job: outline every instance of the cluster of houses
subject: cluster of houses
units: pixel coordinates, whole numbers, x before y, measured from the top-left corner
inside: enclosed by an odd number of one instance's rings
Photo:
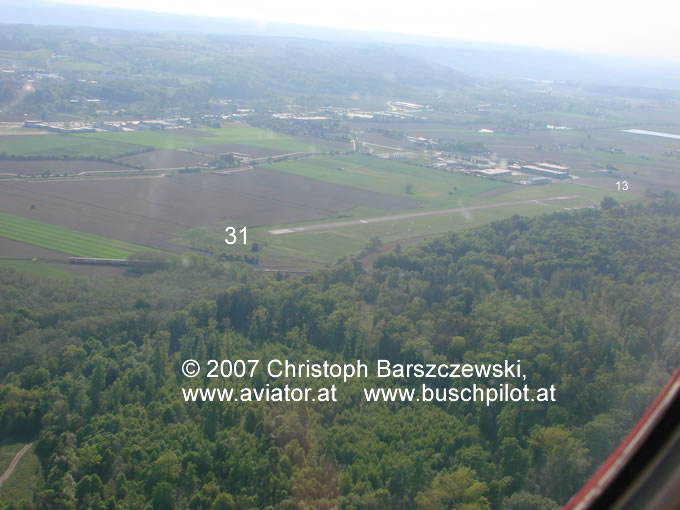
[[[189,118],[178,117],[178,118],[150,120],[82,122],[48,122],[36,120],[28,120],[24,121],[24,127],[45,130],[58,133],[88,133],[106,131],[129,131],[170,129],[182,127],[190,122]]]
[[[388,108],[383,110],[366,110],[359,108],[353,108],[333,106],[324,106],[310,110],[298,105],[287,105],[287,112],[273,112],[272,117],[307,121],[310,120],[326,120],[330,118],[343,118],[349,120],[376,119],[425,119],[422,115],[423,112],[433,111],[430,106],[401,101],[387,101]]]

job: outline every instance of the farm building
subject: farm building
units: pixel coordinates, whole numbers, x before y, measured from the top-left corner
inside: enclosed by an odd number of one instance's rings
[[[521,171],[524,172],[542,176],[560,179],[565,179],[569,178],[569,173],[565,170],[557,170],[546,168],[541,167],[533,165],[525,165],[521,167]]]
[[[474,171],[475,174],[485,177],[509,177],[512,175],[512,171],[507,169],[499,168],[488,168],[486,169],[482,169]]]
[[[552,170],[559,171],[563,171],[567,172],[569,169],[569,167],[552,163],[545,162],[536,163],[536,167]]]

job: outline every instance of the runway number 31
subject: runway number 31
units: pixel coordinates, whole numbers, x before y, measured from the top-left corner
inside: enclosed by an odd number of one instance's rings
[[[236,244],[238,240],[238,236],[236,234],[236,228],[232,226],[228,226],[225,230],[227,234],[227,238],[225,238],[225,244],[230,245]],[[243,244],[246,245],[246,237],[247,231],[245,226],[237,232],[243,235]]]

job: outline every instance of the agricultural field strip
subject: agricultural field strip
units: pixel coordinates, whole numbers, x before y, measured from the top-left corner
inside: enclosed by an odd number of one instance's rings
[[[24,243],[42,247],[70,255],[111,258],[125,258],[131,253],[138,251],[157,251],[146,247],[82,232],[75,230],[0,212],[0,236]]]
[[[28,230],[20,227],[16,228],[3,226],[0,230],[0,235],[10,239],[50,249],[71,255],[112,258],[125,258],[130,252],[113,248],[85,240],[77,239],[67,239],[58,234],[51,234],[38,230]]]
[[[98,246],[86,245],[85,243],[71,242],[63,242],[54,238],[37,235],[30,235],[26,236],[20,235],[16,235],[12,232],[4,232],[3,235],[10,239],[42,247],[46,247],[67,254],[77,256],[111,258],[124,258],[130,253],[125,251],[115,250]]]
[[[80,206],[91,207],[98,211],[103,211],[109,221],[113,220],[115,215],[115,221],[125,221],[126,218],[132,217],[141,220],[148,218],[146,215],[129,211],[121,212],[117,204],[113,204],[106,202],[97,202],[97,198],[86,200],[69,196],[67,197],[54,197],[60,202],[64,202],[70,206]],[[50,192],[38,186],[33,189],[39,189],[44,193],[36,197],[30,193],[34,190],[16,189],[12,189],[11,192],[16,197],[21,197],[31,201],[37,198],[47,198],[51,196]],[[66,179],[69,183],[76,181],[89,183],[93,181],[101,181],[105,180],[114,181],[121,181],[133,179],[133,177],[128,178],[112,177],[109,178],[104,177],[100,178]],[[166,219],[162,223],[171,225],[178,228],[187,228],[192,225],[187,225]],[[45,182],[63,182],[63,179],[54,179],[52,180],[37,180],[25,181],[26,183]],[[113,242],[125,243],[125,241],[112,237],[98,236],[103,239]],[[155,179],[162,178],[162,176],[150,176],[146,177],[138,177],[135,179]],[[82,231],[77,228],[70,229],[75,232],[81,233]],[[87,190],[79,196],[87,195]],[[96,234],[84,233],[88,235],[96,236]],[[159,220],[156,218],[150,218],[154,220]]]
[[[579,198],[579,195],[564,196],[541,198],[510,202],[504,202],[493,204],[464,207],[404,214],[388,216],[368,218],[364,219],[340,222],[319,224],[298,227],[286,228],[268,231],[270,234],[277,235],[345,227],[354,226],[363,224],[393,221],[421,217],[459,213],[471,211],[530,204],[534,203],[539,204],[541,202]]]
[[[9,137],[0,137],[0,152],[28,156],[48,156],[52,155],[57,156],[65,155],[76,156],[90,156],[105,157],[144,149],[144,145],[132,141],[128,142],[111,141],[103,138],[99,139],[87,138],[83,135],[35,135],[16,140]]]
[[[49,224],[55,216],[59,218],[59,224],[79,232],[85,232],[170,251],[177,251],[178,247],[171,241],[173,233],[200,225],[211,225],[218,222],[224,227],[224,219],[251,227],[284,224],[328,221],[349,209],[370,204],[381,206],[358,217],[378,215],[385,209],[385,213],[394,213],[418,207],[417,201],[346,187],[338,187],[321,181],[290,177],[283,173],[255,169],[236,173],[227,178],[210,174],[203,174],[145,181],[110,180],[105,187],[99,182],[58,182],[47,180],[36,181],[44,184],[14,183],[0,191],[0,200],[6,213],[29,217]],[[200,198],[195,201],[185,201],[188,192]],[[35,210],[28,210],[30,204],[39,204]],[[61,252],[74,247],[61,248]]]

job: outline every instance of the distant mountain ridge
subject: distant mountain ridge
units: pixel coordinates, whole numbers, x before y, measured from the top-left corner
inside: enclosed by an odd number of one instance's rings
[[[554,50],[377,32],[277,23],[260,23],[256,21],[162,13],[147,11],[63,4],[32,0],[21,2],[14,0],[0,1],[3,12],[2,23],[69,26],[165,32],[271,36],[302,38],[342,42],[391,44],[429,61],[472,75],[505,79],[532,79],[582,83],[588,85],[599,85],[680,89],[680,63],[632,58],[572,53]]]
[[[120,79],[127,79],[128,85],[139,90],[135,100],[149,101],[152,87],[157,86],[166,90],[177,89],[181,83],[180,76],[190,75],[195,78],[181,87],[195,96],[253,99],[286,95],[292,97],[333,95],[350,96],[397,96],[407,99],[433,95],[435,90],[455,91],[475,84],[474,80],[449,67],[403,51],[399,47],[381,44],[306,39],[278,36],[259,36],[235,34],[186,34],[175,32],[156,32],[127,30],[61,26],[22,25],[5,25],[0,32],[0,50],[34,52],[33,65],[45,66],[51,53],[57,63],[61,58],[74,59],[89,65],[108,67],[95,76],[89,71],[88,80],[95,78],[103,83],[94,94],[103,95],[102,87],[111,87],[112,80],[119,84],[107,92],[112,97],[120,96]],[[144,75],[144,91],[132,83]]]

